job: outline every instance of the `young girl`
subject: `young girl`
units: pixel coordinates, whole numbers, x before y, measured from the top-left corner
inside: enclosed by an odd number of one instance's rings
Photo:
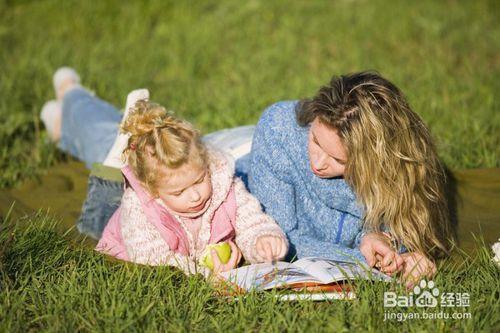
[[[288,248],[286,238],[277,224],[261,211],[260,203],[247,192],[242,181],[234,176],[234,161],[224,153],[203,144],[197,131],[188,123],[175,117],[161,106],[141,99],[134,106],[120,128],[128,134],[128,145],[124,152],[129,164],[121,169],[127,185],[119,208],[114,214],[105,229],[96,249],[121,259],[143,264],[177,266],[187,273],[201,272],[208,275],[207,269],[197,265],[207,245],[227,241],[233,250],[228,264],[221,264],[216,253],[212,250],[215,272],[231,269],[237,265],[242,256],[251,263],[280,259],[284,257]]]
[[[221,136],[213,134],[203,139],[230,155],[201,145],[199,134],[186,122],[178,119],[158,105],[147,102],[150,93],[144,89],[134,91],[128,95],[122,126],[127,133],[117,135],[122,116],[118,109],[102,100],[80,85],[80,77],[73,68],[63,67],[56,71],[53,81],[57,99],[47,102],[42,109],[41,116],[50,137],[60,149],[85,162],[91,172],[89,179],[87,196],[77,226],[81,232],[99,240],[108,221],[111,220],[97,248],[125,260],[154,265],[164,264],[177,265],[188,274],[201,268],[196,264],[207,244],[228,241],[232,247],[232,258],[223,266],[214,255],[214,271],[221,271],[235,267],[243,254],[249,262],[280,259],[286,254],[288,247],[285,236],[275,222],[261,211],[259,203],[247,192],[239,179],[234,178],[234,163],[231,157],[237,158],[241,144],[232,138],[220,143]],[[124,150],[129,162],[128,166],[123,163],[122,154]],[[122,172],[126,179],[127,189],[123,190]],[[201,272],[208,275],[208,270],[202,267]]]

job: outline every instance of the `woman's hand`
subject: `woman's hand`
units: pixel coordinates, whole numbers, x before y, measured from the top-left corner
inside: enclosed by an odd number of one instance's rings
[[[407,288],[412,288],[414,284],[423,278],[431,278],[435,275],[436,271],[436,267],[433,261],[429,260],[426,256],[418,252],[411,252],[409,253],[404,253],[400,256],[404,259],[403,275],[402,278],[406,283]]]
[[[368,233],[361,239],[360,250],[370,267],[376,266],[383,272],[390,275],[401,270],[404,260],[391,246],[390,238],[381,233]]]
[[[287,246],[285,241],[282,237],[276,236],[260,236],[256,242],[256,248],[258,256],[259,261],[266,262],[264,261],[271,262],[275,260],[282,259],[286,255],[287,251]]]
[[[240,249],[231,241],[227,241],[231,248],[231,256],[228,262],[224,264],[220,261],[219,257],[216,250],[214,249],[211,250],[211,254],[214,265],[213,272],[215,274],[231,270],[231,269],[236,268],[241,259],[242,255]]]

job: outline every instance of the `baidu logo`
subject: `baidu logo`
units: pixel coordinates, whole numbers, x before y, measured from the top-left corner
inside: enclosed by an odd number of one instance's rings
[[[437,288],[432,280],[428,281],[424,279],[419,282],[408,295],[398,295],[394,292],[384,292],[384,307],[389,308],[402,307],[406,308],[410,307],[425,308],[436,308],[439,304],[440,310],[424,310],[424,312],[415,311],[415,312],[406,310],[398,312],[394,312],[388,309],[384,312],[384,321],[389,320],[394,320],[403,321],[411,319],[470,319],[472,313],[461,311],[457,308],[466,308],[470,306],[470,298],[469,293],[456,293],[442,292]],[[453,313],[443,311],[446,307],[455,309]]]
[[[419,284],[415,286],[408,296],[404,295],[402,296],[398,295],[394,292],[384,292],[384,307],[411,307],[411,306],[432,308],[440,304],[441,307],[469,307],[469,293],[441,293],[432,280],[428,281],[422,279]]]
[[[418,295],[415,301],[415,305],[418,307],[436,307],[438,303],[439,289],[436,287],[434,287],[434,283],[432,280],[428,282],[425,279],[420,281],[420,284],[414,287],[413,292],[414,295]]]
[[[420,307],[436,307],[438,303],[438,297],[440,294],[439,289],[435,285],[433,281],[427,281],[423,278],[417,286],[415,286],[409,296],[399,296],[394,292],[384,292],[384,307],[394,307],[398,306],[403,307],[415,306]]]

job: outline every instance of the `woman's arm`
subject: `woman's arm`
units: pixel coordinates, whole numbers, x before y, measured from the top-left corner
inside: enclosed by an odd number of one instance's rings
[[[168,245],[161,236],[158,230],[148,220],[142,209],[139,199],[133,190],[129,189],[125,191],[122,201],[122,209],[120,219],[121,231],[122,235],[128,255],[131,261],[141,264],[157,266],[158,265],[165,265],[177,267],[187,274],[193,274],[200,273],[204,275],[208,274],[205,268],[200,266],[194,261],[187,256],[181,255],[174,252],[169,249]]]
[[[302,257],[314,256],[352,261],[360,260],[364,262],[364,258],[358,249],[350,249],[345,246],[322,241],[300,232],[296,215],[295,190],[286,169],[292,170],[293,164],[288,157],[283,159],[281,155],[278,161],[273,153],[267,149],[268,143],[267,136],[273,135],[272,131],[262,128],[259,123],[255,132],[252,146],[251,169],[249,176],[249,187],[251,192],[263,206],[265,213],[273,217],[286,234],[290,243],[290,255]],[[341,212],[337,212],[339,220]]]

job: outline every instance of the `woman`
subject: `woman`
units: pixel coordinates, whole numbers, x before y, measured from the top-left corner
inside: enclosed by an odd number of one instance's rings
[[[365,259],[371,266],[381,260],[382,267],[404,260],[404,277],[415,279],[434,274],[435,268],[433,260],[449,254],[453,241],[448,221],[448,210],[444,194],[445,176],[428,130],[418,115],[413,112],[399,89],[375,72],[363,72],[332,78],[329,85],[322,87],[314,98],[299,101],[279,102],[268,108],[261,117],[254,134],[251,154],[247,157],[248,183],[250,191],[258,198],[267,213],[275,219],[287,234],[292,250],[288,257],[321,256],[341,259],[356,258]],[[407,248],[409,253],[390,257],[390,240]]]

